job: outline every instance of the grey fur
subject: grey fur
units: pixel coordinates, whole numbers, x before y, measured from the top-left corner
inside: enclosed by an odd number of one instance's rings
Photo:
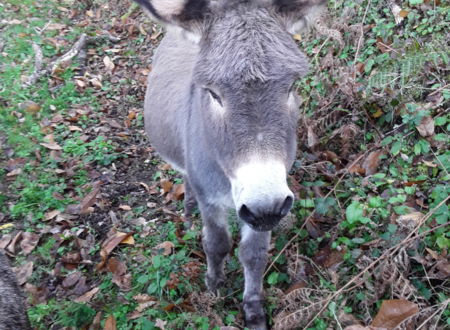
[[[267,329],[263,305],[262,284],[270,238],[270,231],[289,210],[292,204],[292,198],[286,184],[286,173],[282,174],[279,189],[268,180],[266,186],[267,190],[249,197],[251,210],[245,209],[248,204],[236,205],[233,182],[237,180],[236,171],[256,154],[262,159],[270,159],[282,164],[287,171],[291,167],[296,151],[296,131],[299,101],[290,88],[296,79],[307,73],[308,65],[306,57],[298,48],[288,30],[299,21],[304,20],[309,9],[325,2],[321,0],[297,0],[285,7],[286,1],[270,1],[220,0],[205,4],[202,13],[194,15],[182,14],[177,17],[165,15],[162,20],[171,25],[153,58],[153,69],[149,77],[145,103],[145,127],[151,142],[161,156],[184,174],[186,185],[185,211],[189,218],[197,201],[203,221],[203,244],[208,264],[205,284],[214,292],[224,281],[224,260],[232,245],[227,223],[227,209],[235,207],[244,223],[239,256],[245,275],[244,307],[247,328],[256,329]],[[214,109],[213,98],[219,99],[224,109],[219,114]],[[156,0],[139,0],[139,4],[148,1],[146,8],[154,11]],[[193,34],[200,39],[197,44],[185,36]],[[191,1],[186,1],[183,13],[189,13]]]
[[[15,276],[11,269],[9,261],[5,255],[0,251],[0,330],[22,330],[31,329],[27,317],[24,296],[18,284]]]

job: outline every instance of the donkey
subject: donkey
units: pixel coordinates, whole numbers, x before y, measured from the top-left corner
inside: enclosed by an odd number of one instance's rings
[[[13,329],[18,330],[26,330],[31,329],[31,327],[28,320],[26,311],[25,298],[18,284],[15,276],[11,269],[10,264],[6,256],[0,251],[0,330],[9,330]]]
[[[307,58],[298,48],[291,34],[304,27],[309,18],[324,7],[326,0],[135,0],[153,17],[167,25],[167,33],[153,56],[153,69],[149,76],[144,108],[145,128],[152,144],[161,156],[185,176],[185,217],[190,216],[194,207],[198,204],[203,222],[203,247],[207,257],[206,286],[214,293],[224,282],[224,260],[233,245],[227,226],[227,211],[234,207],[242,224],[239,258],[244,268],[245,285],[243,303],[246,325],[252,329],[266,329],[262,289],[263,275],[267,262],[271,231],[291,209],[295,197],[287,185],[287,174],[293,163],[296,152],[296,129],[300,103],[293,87],[296,80],[306,74],[308,67]]]

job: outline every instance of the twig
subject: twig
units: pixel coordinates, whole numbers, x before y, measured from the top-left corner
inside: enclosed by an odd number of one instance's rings
[[[378,258],[371,263],[364,269],[350,280],[345,285],[330,296],[326,301],[324,305],[321,309],[308,323],[303,329],[307,329],[316,318],[320,316],[327,307],[331,301],[344,291],[348,287],[356,281],[361,277],[368,271],[378,264],[381,261],[385,259],[390,255],[397,253],[399,249],[405,246],[407,242],[411,241],[413,239],[417,239],[417,237],[413,237],[427,220],[443,205],[450,199],[450,195],[448,197],[439,203],[436,207],[431,210],[421,219],[419,223],[413,231],[404,239],[401,242],[387,250]],[[436,227],[432,229],[436,230]]]
[[[107,40],[114,43],[120,41],[120,38],[114,37],[108,31],[103,31],[103,34],[94,37],[90,37],[83,33],[75,43],[70,50],[60,57],[48,65],[46,69],[42,69],[42,52],[40,48],[37,44],[33,43],[33,48],[35,51],[35,70],[34,72],[23,85],[23,87],[27,87],[32,85],[36,83],[39,79],[48,74],[53,74],[58,68],[67,63],[75,57],[81,53],[83,59],[83,52],[87,45],[102,41]]]
[[[357,49],[355,55],[354,62],[353,62],[355,66],[357,60],[358,60],[360,49],[361,47],[364,34],[364,25],[369,8],[371,4],[371,0],[369,0],[366,7],[364,15],[362,20],[361,27],[361,32],[360,37],[358,40]]]
[[[36,83],[37,81],[44,73],[42,69],[43,54],[41,49],[39,45],[37,43],[33,42],[32,46],[35,54],[35,67],[34,71],[27,81],[24,85],[25,86],[30,86]]]

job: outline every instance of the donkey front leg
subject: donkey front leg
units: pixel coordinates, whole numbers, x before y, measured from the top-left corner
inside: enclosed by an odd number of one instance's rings
[[[192,221],[194,211],[197,206],[197,202],[194,191],[191,186],[189,182],[188,176],[184,176],[183,180],[184,180],[185,187],[184,202],[184,210],[185,224],[184,224],[186,229],[191,229],[193,224]]]
[[[199,204],[203,223],[203,248],[207,258],[207,273],[205,277],[206,284],[209,290],[217,294],[217,289],[223,285],[225,279],[224,270],[224,262],[225,258],[230,251],[232,246],[232,242],[230,234],[228,230],[227,215],[224,209],[213,205],[205,205]]]
[[[241,234],[242,237],[240,245],[239,258],[244,267],[245,287],[243,301],[243,307],[245,315],[245,320],[247,328],[262,330],[267,328],[265,313],[263,308],[264,302],[262,288],[263,290],[263,277],[268,258],[267,252],[269,247],[271,232],[256,232],[246,225],[244,225]]]

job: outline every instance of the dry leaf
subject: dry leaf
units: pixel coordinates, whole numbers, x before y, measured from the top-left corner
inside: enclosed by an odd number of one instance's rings
[[[396,299],[392,300],[387,300],[383,301],[379,311],[375,317],[371,325],[372,326],[385,328],[389,330],[393,329],[400,324],[405,320],[410,317],[418,313],[419,309],[417,305],[409,301],[401,299]]]
[[[308,126],[307,129],[307,147],[311,149],[315,147],[319,142],[319,141],[316,134],[313,131],[311,126]]]
[[[21,168],[17,168],[8,173],[7,174],[6,176],[9,177],[16,176],[22,173],[22,169]]]
[[[60,146],[56,143],[41,143],[39,144],[51,150],[62,150],[62,147]]]
[[[105,64],[106,69],[110,72],[112,72],[115,67],[115,66],[110,57],[109,56],[105,56],[103,59],[103,63]]]
[[[15,226],[14,225],[13,223],[5,223],[7,224],[0,225],[0,231],[3,230],[8,229]]]
[[[384,150],[381,150],[377,151],[371,152],[362,165],[362,167],[365,171],[366,176],[375,174],[377,171],[380,161],[380,157],[384,154]]]
[[[76,302],[79,303],[87,303],[91,301],[93,297],[97,294],[100,289],[97,287],[85,293],[81,296],[73,300]]]
[[[30,261],[19,267],[14,267],[13,270],[16,275],[18,282],[19,285],[23,285],[31,276],[33,271],[33,265],[34,265],[33,261]]]
[[[129,236],[121,242],[121,244],[134,245],[135,243],[134,237],[131,235]]]
[[[106,330],[115,330],[117,329],[116,320],[113,315],[111,315],[106,319],[105,324],[103,329]]]
[[[434,134],[435,127],[433,118],[429,116],[424,116],[426,117],[422,118],[421,123],[417,126],[416,127],[419,133],[422,137],[426,137],[433,136]]]
[[[413,212],[408,214],[399,216],[396,221],[398,224],[404,227],[411,229],[415,228],[423,217],[424,215],[420,212]]]
[[[24,232],[22,236],[22,241],[20,242],[20,246],[24,255],[27,255],[31,253],[37,245],[41,236],[40,234],[28,232]]]
[[[113,257],[109,259],[107,266],[108,270],[113,274],[112,282],[116,284],[122,291],[129,291],[131,288],[131,274],[127,274],[127,268],[125,264],[116,258]]]
[[[166,179],[164,179],[160,181],[161,188],[163,189],[163,193],[165,194],[169,192],[171,189],[173,185],[173,183]]]
[[[132,208],[128,205],[119,205],[119,209],[126,211],[130,211],[131,209]]]
[[[165,330],[165,326],[167,323],[167,321],[164,321],[158,318],[157,320],[156,318],[155,327],[161,328],[159,329]]]
[[[58,210],[52,210],[54,211],[50,211],[46,213],[45,214],[45,220],[47,220],[47,221],[52,219],[59,215],[61,212]]]
[[[173,243],[169,241],[165,241],[165,242],[158,244],[155,248],[155,249],[158,253],[160,250],[164,250],[162,252],[163,255],[169,255],[173,253],[175,247]]]
[[[117,232],[115,233],[109,237],[103,242],[102,247],[100,253],[102,260],[97,266],[97,269],[102,269],[106,262],[107,258],[112,251],[122,242],[132,235],[132,233],[129,233]]]

